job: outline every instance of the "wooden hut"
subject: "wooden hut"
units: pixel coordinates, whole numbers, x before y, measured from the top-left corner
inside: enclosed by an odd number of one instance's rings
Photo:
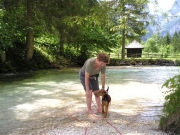
[[[144,48],[140,43],[135,40],[124,48],[127,49],[127,57],[141,57],[142,53],[142,49],[144,49]]]

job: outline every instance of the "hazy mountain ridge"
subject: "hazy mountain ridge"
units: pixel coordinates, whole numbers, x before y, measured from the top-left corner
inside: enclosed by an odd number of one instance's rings
[[[173,5],[167,14],[168,14],[169,20],[170,21],[164,22],[166,23],[162,25],[161,36],[165,36],[168,32],[172,37],[175,33],[175,32],[179,32],[180,30],[180,0],[175,0],[175,1]]]
[[[149,38],[153,36],[152,35],[158,32],[160,32],[161,37],[162,36],[164,36],[168,33],[172,36],[176,33],[174,32],[179,32],[180,30],[180,0],[175,0],[174,4],[172,6],[168,12],[166,12],[166,15],[162,14],[163,15],[154,14],[154,16],[155,20],[158,25],[158,26],[149,25],[147,28],[148,33],[143,37],[142,38],[143,41],[145,41]],[[159,30],[161,31],[158,31]]]

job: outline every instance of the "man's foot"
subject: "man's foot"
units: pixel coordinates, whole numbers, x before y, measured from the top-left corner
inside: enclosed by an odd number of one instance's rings
[[[102,109],[97,109],[97,113],[101,113],[102,111]]]
[[[90,114],[93,114],[93,111],[91,110],[86,111]]]

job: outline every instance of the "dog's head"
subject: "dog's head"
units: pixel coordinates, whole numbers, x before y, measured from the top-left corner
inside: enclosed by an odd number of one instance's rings
[[[106,92],[110,89],[109,88],[108,86],[107,90],[102,89],[97,91],[94,93],[96,97],[103,96],[106,94],[108,93]]]
[[[96,91],[95,94],[96,97],[103,96],[108,92],[103,89],[100,90]]]

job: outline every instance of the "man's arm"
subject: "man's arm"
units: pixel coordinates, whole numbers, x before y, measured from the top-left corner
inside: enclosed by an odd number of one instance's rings
[[[102,89],[106,88],[105,87],[105,74],[101,74],[101,79]]]
[[[85,83],[86,91],[89,91],[89,73],[85,71]]]

